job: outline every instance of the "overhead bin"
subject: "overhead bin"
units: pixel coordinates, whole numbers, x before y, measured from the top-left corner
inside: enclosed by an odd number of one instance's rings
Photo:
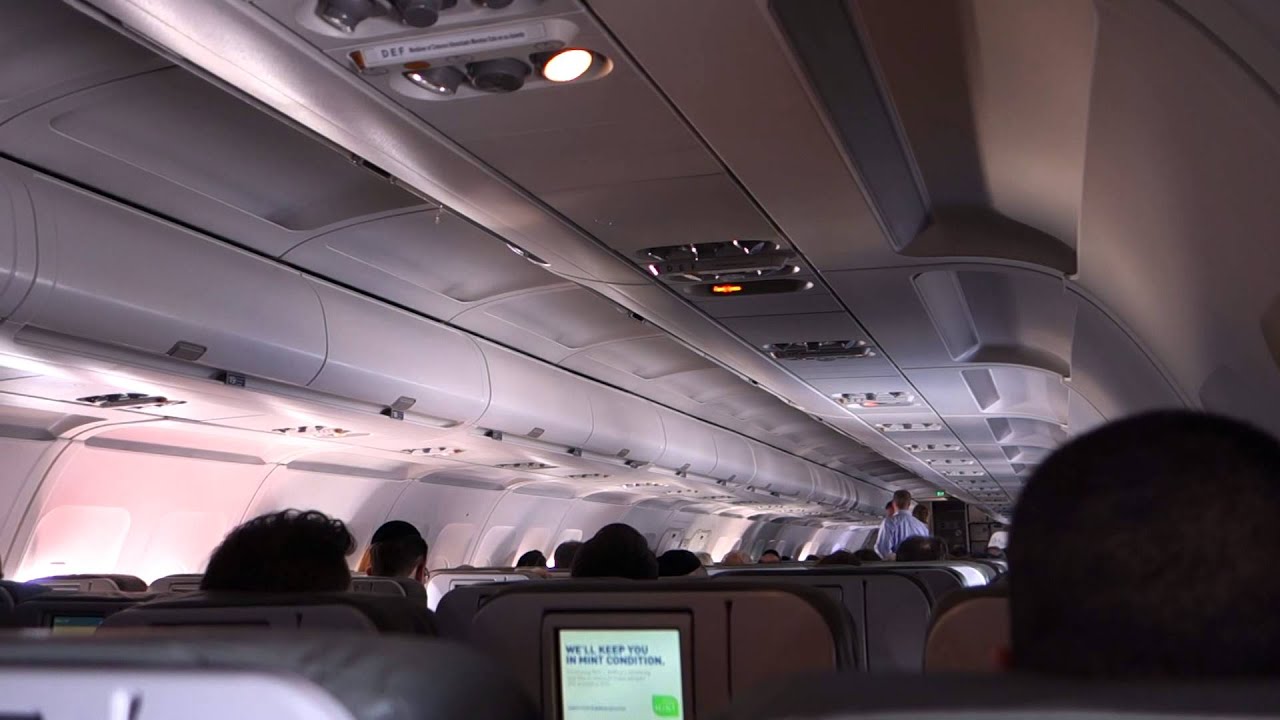
[[[665,438],[665,449],[655,463],[660,466],[696,475],[711,476],[717,463],[717,452],[714,435],[718,431],[705,423],[680,413],[658,406],[657,410],[663,426]]]
[[[492,400],[477,424],[482,428],[571,448],[582,448],[591,435],[593,423],[590,399],[583,386],[588,382],[550,365],[487,342],[479,341],[487,365]]]
[[[0,319],[3,319],[16,309],[29,290],[37,268],[37,238],[32,204],[20,175],[14,172],[15,166],[8,163],[0,163]]]
[[[810,463],[814,486],[809,500],[831,506],[845,508],[852,508],[857,505],[857,499],[856,480],[852,478],[825,467]]]
[[[756,473],[755,462],[749,441],[738,434],[716,428],[713,433],[716,447],[717,463],[710,475],[717,480],[728,482],[736,486],[746,486],[754,480]]]
[[[807,461],[760,443],[753,443],[751,447],[755,461],[756,471],[752,484],[757,488],[780,494],[789,498],[808,499],[812,493],[814,480]]]
[[[483,353],[475,341],[468,335],[360,295],[321,282],[311,281],[322,303],[328,338],[328,355],[322,370],[309,387],[316,390],[385,407],[390,414],[401,413],[406,419],[440,427],[451,427],[476,421],[484,412],[490,397]]]
[[[652,463],[662,455],[666,443],[663,424],[653,403],[641,398],[589,381],[583,381],[587,386],[592,416],[592,433],[581,449],[605,456],[641,463]]]
[[[326,344],[323,314],[316,292],[301,274],[207,237],[35,173],[28,173],[28,186],[35,209],[40,264],[33,290],[10,319],[25,325],[17,339],[30,339],[34,328],[76,338],[192,361],[209,367],[299,385],[310,383],[322,366]],[[57,344],[45,334],[39,342]]]

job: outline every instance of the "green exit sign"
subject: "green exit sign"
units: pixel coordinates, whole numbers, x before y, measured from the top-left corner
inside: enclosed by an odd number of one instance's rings
[[[935,497],[944,497],[946,496],[946,492],[942,490],[938,490],[936,491],[935,492]]]

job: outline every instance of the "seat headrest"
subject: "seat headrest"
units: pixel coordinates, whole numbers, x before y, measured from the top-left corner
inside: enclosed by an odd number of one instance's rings
[[[51,576],[34,580],[28,582],[45,586],[57,591],[82,592],[145,592],[148,588],[147,583],[135,576],[120,574],[71,574]]]
[[[146,600],[149,596],[128,595],[116,593],[75,593],[49,592],[18,602],[13,611],[13,625],[26,628],[57,627],[60,619],[75,619],[78,627],[97,627],[96,619],[106,618],[133,607]]]
[[[153,698],[130,682],[112,683],[112,688],[130,687],[139,701],[140,717],[223,718],[233,716],[247,720],[268,717],[242,685],[245,675],[300,683],[319,691],[355,720],[416,720],[427,717],[532,720],[537,716],[528,699],[502,668],[466,647],[440,641],[407,637],[339,634],[225,634],[127,637],[107,636],[79,640],[54,638],[6,640],[0,647],[0,682],[6,686],[1,712],[20,695],[25,715],[42,709],[43,682],[3,683],[11,672],[36,673],[51,679],[72,669],[143,675],[148,673],[175,674],[207,684],[224,682],[218,692],[203,692],[199,702],[164,687]],[[331,718],[314,693],[295,693],[292,717]],[[299,707],[300,700],[314,703]]]
[[[936,608],[928,634],[925,652],[925,671],[932,672],[990,673],[1002,671],[998,654],[1011,643],[1007,585],[967,589],[953,592]]]
[[[427,591],[423,584],[411,578],[395,577],[381,577],[361,576],[352,578],[351,590],[353,593],[383,595],[412,598],[412,599],[425,601],[427,597]]]
[[[177,574],[163,577],[153,581],[149,587],[149,591],[156,594],[170,594],[194,592],[199,590],[203,574]]]
[[[1280,713],[1280,685],[1270,678],[1253,681],[1104,681],[1048,678],[1007,673],[994,682],[991,676],[941,675],[922,680],[917,676],[870,676],[844,673],[790,680],[739,697],[722,720],[831,720],[851,718],[901,719],[927,717],[931,720],[1014,720],[1051,715],[1084,720],[1158,719],[1197,720],[1229,716],[1273,717]]]
[[[350,593],[223,593],[202,591],[148,602],[112,616],[104,626],[109,628],[132,626],[263,626],[275,629],[328,629],[357,630],[424,635],[436,635],[432,614],[416,600],[393,596]]]

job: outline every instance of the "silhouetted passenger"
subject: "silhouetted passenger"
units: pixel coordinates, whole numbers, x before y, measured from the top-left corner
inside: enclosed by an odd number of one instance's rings
[[[744,552],[739,550],[735,550],[725,554],[719,564],[723,566],[741,566],[751,564],[751,557]]]
[[[864,548],[858,550],[853,553],[854,558],[862,562],[877,562],[881,561],[880,556],[873,550]]]
[[[896,555],[896,560],[906,562],[937,561],[946,559],[947,551],[945,542],[939,538],[928,536],[913,536],[906,539],[899,545]]]
[[[804,560],[804,562],[817,562],[821,560],[821,557],[815,554],[809,554]]]
[[[885,559],[891,559],[901,542],[910,537],[930,534],[929,528],[914,517],[910,512],[912,500],[910,492],[906,490],[899,490],[893,495],[894,514],[885,520],[875,548],[878,554]]]
[[[913,516],[923,524],[928,527],[930,520],[930,507],[923,503],[921,503],[916,505],[912,512]]]
[[[657,558],[659,577],[700,576],[707,576],[706,570],[701,562],[695,554],[686,550],[675,549],[667,551]]]
[[[987,551],[988,555],[993,558],[1002,559],[1005,557],[1009,541],[1009,534],[1003,525],[996,525],[988,542]]]
[[[395,539],[405,536],[412,535],[420,536],[420,532],[410,523],[400,520],[392,520],[384,523],[376,530],[370,542],[370,547],[366,549],[357,565],[356,572],[367,574],[371,565],[372,545],[377,543]]]
[[[566,541],[557,546],[553,553],[554,567],[558,570],[567,570],[571,569],[575,556],[584,543],[577,541]]]
[[[1146,676],[1280,676],[1280,575],[1273,566],[1280,553],[1280,536],[1273,528],[1280,511],[1280,443],[1263,432],[1233,420],[1182,411],[1149,413],[1107,425],[1068,443],[1040,466],[1022,494],[1016,508],[1009,546],[1012,659],[1014,668],[1039,673],[1119,679]]]
[[[535,549],[526,552],[520,556],[516,563],[516,568],[541,568],[545,569],[547,566],[547,557],[540,551]]]
[[[350,585],[351,577],[345,557],[354,550],[354,541],[343,522],[316,511],[302,511],[292,509],[253,518],[231,531],[213,553],[201,581],[201,590],[240,592],[344,592]]]
[[[714,564],[714,562],[710,554],[706,552],[696,552],[695,555],[703,566],[704,567]]]
[[[839,550],[830,554],[818,561],[817,566],[856,566],[861,564],[855,557],[854,554],[844,550]]]
[[[381,577],[401,577],[414,579],[420,582],[425,580],[425,567],[428,550],[427,544],[416,527],[405,521],[392,520],[385,523],[374,533],[369,551],[370,563],[367,572],[368,576]]]
[[[970,553],[967,547],[959,545],[951,547],[950,554],[952,558],[961,559],[966,559],[970,557]]]
[[[781,561],[785,563],[788,562],[794,562],[794,558],[790,556],[784,556],[786,555],[782,556]]]
[[[762,553],[759,560],[759,564],[772,564],[781,562],[781,556],[776,550],[768,549]]]
[[[572,577],[611,577],[641,580],[658,578],[658,563],[644,536],[630,526],[616,522],[602,528],[580,548],[573,562],[571,573]]]

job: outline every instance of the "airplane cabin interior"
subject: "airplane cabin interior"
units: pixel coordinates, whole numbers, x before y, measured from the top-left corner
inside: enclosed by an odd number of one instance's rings
[[[1073,437],[1155,408],[1227,415],[1280,434],[1280,4],[1271,0],[0,0],[0,554],[4,579],[50,590],[29,600],[0,597],[0,625],[54,636],[0,640],[0,715],[129,719],[238,714],[252,718],[550,717],[552,719],[842,716],[801,704],[739,706],[748,691],[789,675],[837,670],[876,676],[991,668],[993,647],[1008,642],[1006,562],[979,556],[1013,522],[1018,496],[1043,462]],[[354,539],[352,572],[389,519],[411,522],[429,547],[422,582],[365,577],[357,571],[349,594],[202,605],[200,584],[210,554],[237,525],[290,507],[342,520]],[[514,566],[618,522],[642,534],[651,552],[704,553],[708,578],[632,582],[567,580],[568,567],[535,573]],[[840,551],[874,550],[896,492],[932,509],[932,532],[963,551],[948,560],[838,568],[803,562]],[[936,696],[863,712],[999,712],[997,697],[940,677]],[[1216,709],[1213,693],[1186,686],[1156,693],[1192,713]],[[1018,698],[1063,697],[1052,684],[1006,681]],[[183,640],[161,626],[229,626]],[[1123,705],[1153,698],[1139,687],[1116,690]],[[1275,692],[1257,688],[1259,705],[1280,712]],[[438,635],[450,644],[415,645],[405,634]],[[724,564],[778,555],[778,566]],[[842,693],[807,692],[815,708]]]

